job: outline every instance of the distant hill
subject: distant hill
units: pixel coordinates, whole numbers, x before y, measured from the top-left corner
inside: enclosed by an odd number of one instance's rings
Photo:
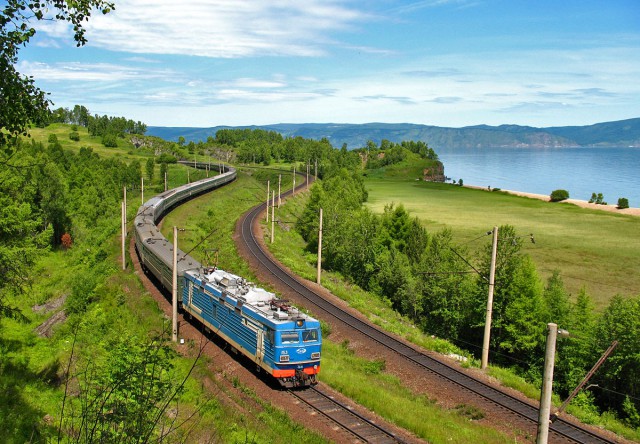
[[[301,124],[280,124],[236,127],[222,126],[207,128],[175,127],[148,127],[147,134],[175,141],[181,136],[187,141],[204,141],[209,137],[214,137],[217,131],[224,128],[257,128],[276,131],[286,137],[294,137],[299,136],[310,139],[327,138],[334,147],[341,147],[345,142],[350,150],[364,146],[369,139],[379,144],[383,138],[393,142],[400,142],[404,140],[423,140],[433,148],[478,147],[560,147],[599,146],[603,147],[626,146],[640,147],[640,118],[602,123],[585,126],[572,126],[539,128],[526,126],[512,125],[489,126],[485,125],[452,128],[403,123],[394,124],[384,123],[350,124],[317,123]]]

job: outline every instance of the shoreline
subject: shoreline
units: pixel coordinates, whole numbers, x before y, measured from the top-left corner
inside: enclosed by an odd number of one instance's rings
[[[590,203],[588,201],[575,199],[567,199],[559,203],[568,203],[573,204],[582,208],[586,208],[604,211],[613,212],[620,214],[635,216],[640,218],[640,208],[634,208],[618,209],[616,205],[606,205]],[[510,190],[500,189],[499,191],[509,194],[524,197],[541,200],[548,202],[550,201],[550,196],[546,195]],[[487,187],[483,187],[471,185],[462,185],[467,188],[489,191]]]

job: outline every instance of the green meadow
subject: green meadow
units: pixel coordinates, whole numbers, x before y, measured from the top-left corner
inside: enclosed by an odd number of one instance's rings
[[[491,236],[481,236],[495,226],[512,225],[521,236],[534,235],[535,243],[525,242],[523,250],[531,256],[541,277],[545,279],[556,269],[560,271],[566,287],[574,296],[583,286],[599,308],[603,308],[613,295],[640,295],[640,218],[632,216],[582,208],[566,203],[553,203],[495,192],[460,187],[455,185],[394,178],[367,177],[366,184],[369,195],[367,206],[375,212],[382,212],[385,206],[391,204],[402,204],[410,213],[420,219],[428,231],[434,232],[450,227],[457,243],[466,245],[472,253],[485,247],[491,240]],[[469,259],[473,262],[473,254]]]

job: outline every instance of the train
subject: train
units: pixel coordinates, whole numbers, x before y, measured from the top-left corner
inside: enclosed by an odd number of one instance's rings
[[[177,249],[178,302],[179,308],[188,319],[197,319],[207,331],[212,332],[256,364],[258,369],[263,370],[286,388],[307,387],[316,384],[320,366],[322,335],[319,321],[304,313],[273,293],[259,287],[243,278],[213,266],[205,266],[191,256]],[[135,247],[145,274],[150,272],[164,288],[171,292],[173,284],[173,244],[162,235],[157,224],[172,208],[196,196],[225,185],[236,179],[236,170],[230,166],[219,165],[219,174],[166,191],[151,198],[140,207],[134,220]],[[197,168],[209,168],[206,164],[194,162],[187,163]]]

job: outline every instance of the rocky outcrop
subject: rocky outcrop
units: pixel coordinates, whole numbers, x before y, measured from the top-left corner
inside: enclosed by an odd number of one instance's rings
[[[434,163],[432,167],[427,168],[423,169],[423,181],[440,182],[445,182],[446,178],[444,172],[444,167],[442,163],[438,161]]]

